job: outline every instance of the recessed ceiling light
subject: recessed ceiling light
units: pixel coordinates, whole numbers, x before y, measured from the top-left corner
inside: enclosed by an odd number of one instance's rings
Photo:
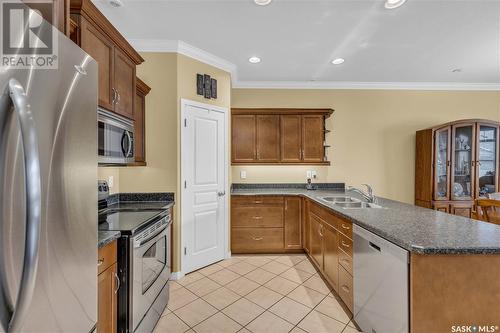
[[[399,7],[405,3],[407,1],[405,0],[386,0],[385,5],[384,5],[386,9],[394,9]]]
[[[122,1],[120,0],[109,0],[109,3],[111,6],[116,8],[121,7],[124,5]]]
[[[255,4],[259,5],[260,6],[265,6],[270,4],[272,0],[254,0]]]
[[[344,63],[345,60],[342,58],[337,58],[331,61],[331,63],[335,65],[339,65],[343,63]]]
[[[248,61],[253,64],[260,63],[261,61],[261,59],[259,57],[253,56],[249,58]]]

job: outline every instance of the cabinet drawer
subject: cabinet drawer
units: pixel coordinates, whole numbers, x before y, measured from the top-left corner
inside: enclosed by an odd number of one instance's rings
[[[352,222],[343,220],[344,219],[338,218],[337,219],[337,229],[343,234],[351,239],[352,239],[352,234],[353,230]]]
[[[232,227],[272,227],[283,228],[283,207],[275,206],[264,206],[260,207],[246,206],[237,206],[232,208],[232,212],[231,223]]]
[[[255,196],[251,195],[249,196],[232,196],[231,200],[233,206],[238,205],[283,205],[284,200],[284,196]]]
[[[113,241],[113,242],[103,247],[98,249],[98,258],[97,262],[98,268],[98,274],[100,274],[115,263],[117,262],[117,241]]]
[[[283,228],[232,228],[231,239],[231,251],[234,253],[246,253],[270,251],[277,251],[282,252],[284,248],[283,234],[284,234]]]
[[[351,312],[353,311],[353,279],[351,275],[341,266],[339,266],[339,295]]]
[[[339,249],[339,264],[345,269],[352,275],[353,264],[353,260],[351,256],[350,256],[345,252],[341,249]]]
[[[349,238],[346,236],[342,234],[340,234],[339,241],[339,248],[345,252],[345,253],[351,257],[352,257],[352,253],[353,249],[352,250],[353,245],[353,241]]]

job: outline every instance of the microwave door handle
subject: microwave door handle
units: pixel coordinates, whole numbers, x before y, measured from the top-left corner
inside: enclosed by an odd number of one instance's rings
[[[17,114],[19,122],[21,135],[21,142],[23,147],[25,168],[26,215],[25,239],[23,263],[20,283],[15,304],[12,306],[5,304],[4,308],[11,309],[8,318],[3,317],[9,322],[7,323],[2,320],[3,330],[8,333],[13,333],[20,332],[27,314],[33,296],[36,279],[39,253],[39,245],[41,218],[41,187],[40,164],[36,128],[29,102],[23,87],[16,79],[11,78],[8,85],[9,96],[13,104],[13,108]]]
[[[133,140],[131,136],[129,131],[124,132],[126,133],[128,141],[128,150],[126,155],[126,159],[127,158],[131,157],[131,155],[133,144]]]
[[[125,147],[125,145],[126,141],[125,141],[127,138],[127,131],[123,131],[122,137],[121,139],[121,143],[122,153],[125,157],[126,155],[128,150],[129,149]]]

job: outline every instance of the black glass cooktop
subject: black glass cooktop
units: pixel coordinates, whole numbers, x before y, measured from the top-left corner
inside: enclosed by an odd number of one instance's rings
[[[137,231],[142,227],[148,225],[150,221],[156,220],[166,215],[169,211],[165,210],[143,210],[139,211],[129,210],[121,210],[109,209],[106,211],[99,214],[99,230],[108,231],[120,231],[123,233],[133,233]]]

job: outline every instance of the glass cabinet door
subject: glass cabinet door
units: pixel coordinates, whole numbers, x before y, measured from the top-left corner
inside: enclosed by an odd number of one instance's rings
[[[497,192],[498,159],[498,127],[484,124],[478,124],[478,141],[476,167],[478,197],[485,197],[490,193]]]
[[[450,136],[451,128],[447,127],[436,131],[435,134],[435,173],[434,200],[449,200],[449,168],[450,164],[449,159],[449,152]]]
[[[474,156],[475,124],[466,124],[464,125],[458,125],[453,127],[453,131],[452,142],[453,146],[452,159],[452,180],[451,189],[452,199],[457,200],[463,200],[472,199],[474,192]]]

